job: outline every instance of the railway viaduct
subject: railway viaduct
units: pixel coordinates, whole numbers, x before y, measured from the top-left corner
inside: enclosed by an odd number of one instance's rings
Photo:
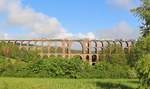
[[[119,45],[124,49],[128,49],[126,50],[130,53],[131,46],[133,46],[135,41],[133,40],[91,40],[87,39],[79,40],[70,40],[66,39],[62,40],[58,39],[54,40],[40,39],[42,40],[0,40],[0,42],[13,43],[14,45],[18,45],[20,49],[24,48],[28,50],[30,50],[34,49],[39,50],[38,52],[41,57],[47,56],[45,57],[56,56],[68,57],[69,58],[75,56],[80,56],[80,58],[84,61],[88,61],[90,63],[95,63],[99,61],[100,59],[100,52],[102,52],[104,48],[105,48],[112,44],[113,45]],[[74,44],[79,44],[73,48],[72,48]],[[111,51],[110,49],[110,53],[111,55]]]

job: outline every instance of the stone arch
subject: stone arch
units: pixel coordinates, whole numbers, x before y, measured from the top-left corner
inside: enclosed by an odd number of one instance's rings
[[[90,56],[88,55],[86,55],[86,61],[90,62],[88,61],[90,61]]]
[[[93,54],[97,54],[98,50],[98,46],[97,42],[93,40],[92,42],[91,40],[91,53]]]
[[[49,49],[50,53],[55,53],[55,47],[54,49],[55,45],[55,43],[56,42],[52,41],[50,43],[50,47],[52,48]]]
[[[94,64],[97,60],[97,55],[92,55],[92,64],[94,61]]]
[[[50,52],[53,53],[57,54],[58,53],[62,53],[62,45],[61,41],[51,41],[50,45],[51,49],[50,47]]]
[[[20,50],[25,51],[27,51],[26,47],[21,47]]]
[[[37,52],[42,53],[43,53],[43,49],[42,51],[43,46],[41,45],[43,45],[42,41],[36,41],[35,46]]]
[[[27,41],[27,46],[29,51],[34,49],[34,41]]]
[[[128,46],[128,53],[132,52],[131,51],[131,48],[135,46],[133,45],[135,45],[133,40],[129,40],[128,42],[127,40]]]
[[[44,59],[48,59],[50,57],[48,55],[44,55],[43,57]]]
[[[16,41],[16,44],[14,45],[21,46],[21,41]]]
[[[82,60],[83,60],[82,56],[80,55],[74,55],[73,58],[78,58]]]
[[[73,41],[71,47],[71,54],[82,54],[83,52],[83,44],[82,46],[81,42],[77,41]]]
[[[104,49],[104,45],[103,41],[100,41],[100,54],[102,54]]]
[[[49,55],[49,57],[57,57],[54,55]]]
[[[63,56],[61,55],[57,55],[57,57],[63,58]]]
[[[42,53],[47,54],[48,54],[49,50],[48,48],[49,44],[48,41],[43,41],[42,44]]]
[[[110,42],[106,40],[105,40],[101,41],[101,42],[103,46],[103,47],[102,53],[106,53],[104,52],[108,51],[109,45],[110,47]]]
[[[48,47],[45,46],[43,47],[42,48],[43,53],[48,53]]]
[[[37,56],[38,58],[42,58],[42,57],[39,53]]]
[[[85,54],[89,54],[90,52],[90,48],[91,44],[89,39],[83,39],[85,40],[81,40],[81,42],[83,46],[83,53]]]

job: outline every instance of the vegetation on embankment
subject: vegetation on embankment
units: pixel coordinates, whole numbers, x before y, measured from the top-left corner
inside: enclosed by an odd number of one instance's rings
[[[136,77],[135,74],[128,65],[112,64],[108,62],[104,61],[101,62],[93,66],[88,64],[89,63],[84,62],[78,58],[65,59],[60,57],[54,57],[47,59],[39,59],[35,60],[32,62],[26,62],[19,60],[8,58],[3,57],[5,58],[0,57],[0,76],[11,77],[41,77],[60,78],[134,78]]]

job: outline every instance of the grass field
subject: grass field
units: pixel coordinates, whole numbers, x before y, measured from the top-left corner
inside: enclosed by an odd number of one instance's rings
[[[138,81],[137,80],[121,79],[57,79],[41,78],[0,78],[0,89],[133,89],[137,88],[138,84]]]

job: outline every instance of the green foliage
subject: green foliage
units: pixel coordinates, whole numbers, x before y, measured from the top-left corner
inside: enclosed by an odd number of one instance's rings
[[[19,48],[18,46],[13,44],[14,43],[9,43],[1,42],[0,45],[0,56],[4,56],[10,58],[19,59],[26,62],[32,61],[38,58],[37,52],[33,50],[28,50],[24,48],[20,49]]]
[[[134,14],[140,18],[141,21],[142,19],[142,26],[140,27],[142,32],[142,36],[144,37],[150,34],[150,1],[148,0],[141,0],[142,4],[142,6],[136,8],[131,10]]]
[[[129,71],[127,70],[130,70],[130,67],[126,65],[111,64],[111,63],[106,62],[102,62],[93,66],[86,63],[79,59],[73,58],[69,59],[65,59],[60,57],[52,57],[48,59],[37,59],[36,61],[28,63],[20,60],[8,59],[4,59],[0,58],[0,76],[18,77],[43,77],[60,78],[133,78],[132,76],[128,76],[131,75]]]
[[[150,87],[150,54],[145,55],[142,59],[141,57],[141,61],[140,59],[139,61],[136,68],[138,77],[140,80],[140,85],[141,83],[140,88],[143,89],[149,89]]]
[[[145,38],[141,38],[137,43],[136,45],[136,49],[140,51],[143,55],[144,54],[150,53],[150,44],[149,46],[150,42],[150,35],[146,36]]]
[[[123,65],[122,67],[122,65],[107,63],[109,62],[103,62],[99,63],[94,66],[93,67],[93,71],[89,71],[92,73],[90,73],[90,77],[97,78],[135,78],[135,76],[132,76],[131,72],[130,71],[130,67],[127,65]]]
[[[136,62],[140,59],[142,58],[140,57],[144,57],[143,56],[150,53],[150,44],[149,46],[150,42],[150,36],[148,35],[145,37],[141,38],[136,42],[135,46],[131,48],[131,51],[129,55],[129,64],[134,67],[135,65],[136,67]]]
[[[102,54],[99,55],[103,55],[101,58],[102,61],[104,61],[108,62],[112,64],[125,65],[127,65],[127,61],[128,61],[127,57],[127,53],[125,53],[125,50],[119,45],[111,45],[107,47],[103,50]]]

